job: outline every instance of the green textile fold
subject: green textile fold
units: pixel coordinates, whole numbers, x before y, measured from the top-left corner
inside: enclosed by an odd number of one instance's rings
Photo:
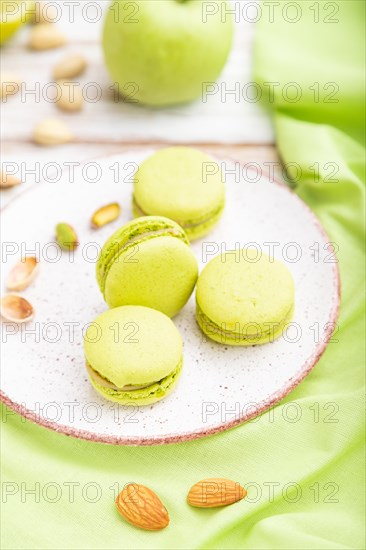
[[[2,495],[1,548],[6,549],[331,549],[363,549],[366,545],[364,537],[364,407],[365,403],[364,308],[364,173],[365,169],[363,111],[364,107],[363,46],[364,2],[297,2],[303,10],[298,23],[290,23],[281,16],[285,2],[280,3],[272,23],[263,11],[256,30],[254,79],[266,89],[265,83],[280,83],[266,101],[273,117],[278,149],[284,164],[295,163],[302,168],[293,185],[304,201],[315,211],[338,249],[342,286],[342,301],[337,333],[315,369],[283,402],[257,419],[230,431],[208,438],[180,444],[148,448],[113,447],[69,438],[31,424],[4,408],[2,422]],[[170,513],[171,523],[164,531],[152,533],[137,530],[119,517],[114,507],[115,490],[132,481],[142,483],[157,491]],[[248,487],[248,498],[233,506],[212,510],[193,509],[186,504],[186,494],[192,484],[205,477],[230,477]],[[314,102],[313,83],[318,81],[323,99],[327,83],[336,82],[338,103]],[[296,82],[303,93],[299,102],[284,101],[283,88],[288,82]],[[324,16],[330,17],[329,4],[336,5],[338,23],[325,23]],[[319,22],[314,22],[314,4],[319,4]],[[288,177],[295,179],[291,168]]]

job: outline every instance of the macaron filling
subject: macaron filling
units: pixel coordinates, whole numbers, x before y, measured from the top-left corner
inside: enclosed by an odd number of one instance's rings
[[[209,319],[204,313],[197,303],[196,310],[198,325],[203,329],[204,333],[211,335],[215,335],[217,339],[219,338],[223,343],[228,342],[256,343],[272,341],[282,333],[285,326],[292,320],[294,309],[293,304],[283,320],[273,323],[264,323],[260,324],[253,322],[239,323],[235,324],[239,331],[231,330],[226,330],[224,322],[220,325]],[[251,332],[252,327],[257,330]]]
[[[99,392],[111,399],[118,401],[147,399],[153,397],[158,399],[166,394],[173,386],[178,378],[183,366],[183,359],[182,357],[176,368],[166,376],[159,380],[147,385],[126,385],[121,388],[119,388],[107,379],[95,371],[87,364],[87,369],[89,373],[91,382]],[[106,384],[102,381],[104,380],[108,383]],[[97,376],[93,376],[95,372]]]
[[[214,219],[220,216],[224,208],[224,204],[222,204],[214,210],[206,214],[202,217],[189,221],[185,221],[172,217],[184,230],[189,230],[211,222]],[[133,196],[133,206],[134,214],[140,216],[147,216],[151,215],[144,211],[141,206],[137,202],[135,196]]]
[[[87,361],[86,363],[86,367],[90,377],[98,384],[103,387],[112,389],[116,390],[129,391],[134,391],[139,389],[143,389],[156,382],[151,382],[147,384],[141,385],[126,385],[121,388],[112,383],[109,379],[95,371]]]

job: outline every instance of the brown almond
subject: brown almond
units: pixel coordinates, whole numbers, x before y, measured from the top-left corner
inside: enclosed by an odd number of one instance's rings
[[[119,203],[111,203],[98,209],[93,215],[91,221],[92,227],[99,228],[115,220],[119,217],[121,210]]]
[[[187,501],[191,506],[205,508],[210,508],[224,506],[232,504],[242,499],[246,496],[247,492],[238,482],[223,478],[209,478],[201,481],[192,486],[188,494]]]
[[[36,25],[31,29],[29,39],[29,48],[35,50],[39,51],[57,48],[62,46],[66,43],[66,39],[63,33],[57,29],[57,27],[53,24],[45,23],[41,23]]]
[[[142,529],[149,530],[160,530],[166,527],[169,523],[169,514],[157,495],[151,490],[145,486],[134,483],[129,483],[123,489],[116,498],[116,506],[119,513],[131,524]]]

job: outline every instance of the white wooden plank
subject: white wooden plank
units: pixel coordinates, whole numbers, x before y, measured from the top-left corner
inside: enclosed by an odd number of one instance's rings
[[[104,21],[106,11],[113,0],[39,0],[44,3],[43,12],[47,17],[52,16],[52,12],[56,12],[56,16],[53,20],[64,33],[69,41],[73,43],[92,42],[99,42]],[[261,12],[261,8],[255,9],[255,4],[260,5],[260,0],[228,0],[231,5],[232,15],[236,25],[242,31],[238,36],[238,45],[247,40],[246,37],[253,34],[255,22]],[[18,48],[26,45],[28,37],[28,33],[26,29],[22,29],[18,34],[7,46],[9,48]],[[158,0],[161,4],[166,0]]]
[[[64,17],[61,25],[70,37],[70,42],[66,48],[44,52],[32,52],[24,47],[29,30],[25,29],[2,53],[2,69],[18,73],[24,81],[22,93],[8,99],[7,103],[2,105],[2,140],[29,141],[35,124],[44,117],[58,116],[68,123],[78,142],[114,142],[123,143],[145,141],[157,141],[183,143],[188,142],[240,143],[269,144],[274,141],[270,120],[258,103],[253,103],[241,95],[239,99],[233,94],[227,94],[225,102],[220,92],[237,89],[241,94],[245,85],[251,82],[251,55],[254,26],[242,20],[236,27],[234,46],[218,85],[218,93],[208,96],[207,101],[199,100],[189,105],[177,106],[158,110],[121,102],[116,103],[110,90],[111,82],[104,66],[99,39],[101,21],[97,24],[88,23],[80,14],[82,3],[75,10],[75,22],[70,24]],[[69,51],[78,51],[87,57],[90,64],[88,70],[79,81],[85,92],[92,91],[89,84],[95,82],[102,98],[95,103],[87,102],[84,112],[72,115],[61,113],[47,96],[51,97],[52,89],[47,87],[50,83],[52,66]],[[30,92],[38,87],[41,92],[37,98]],[[100,2],[104,9],[108,3]]]

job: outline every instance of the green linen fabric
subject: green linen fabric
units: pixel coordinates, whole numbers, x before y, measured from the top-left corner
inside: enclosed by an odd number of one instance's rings
[[[366,546],[364,536],[364,375],[364,216],[363,41],[364,2],[330,2],[339,8],[336,24],[323,22],[330,12],[323,2],[319,2],[319,23],[314,22],[314,2],[301,1],[302,16],[297,23],[289,23],[280,13],[286,2],[279,3],[272,23],[264,10],[257,27],[255,50],[255,80],[266,90],[264,83],[278,82],[274,95],[266,100],[272,111],[279,151],[284,163],[297,163],[303,169],[293,185],[322,221],[331,239],[338,247],[342,286],[342,302],[337,333],[315,369],[284,401],[258,419],[222,434],[186,443],[148,448],[115,447],[68,438],[32,424],[3,408],[2,427],[2,487],[1,548],[7,549],[362,549]],[[142,483],[157,491],[170,513],[171,524],[162,532],[143,532],[129,525],[114,510],[115,487],[130,481]],[[230,507],[212,510],[193,509],[186,504],[186,494],[192,483],[206,477],[229,477],[247,486],[248,498]],[[290,102],[283,97],[283,87],[295,81],[303,92],[299,102]],[[330,81],[337,84],[336,103],[326,103],[323,98],[335,88],[323,89]],[[313,84],[319,82],[320,102],[314,101]],[[314,162],[319,164],[320,178],[314,178]]]

